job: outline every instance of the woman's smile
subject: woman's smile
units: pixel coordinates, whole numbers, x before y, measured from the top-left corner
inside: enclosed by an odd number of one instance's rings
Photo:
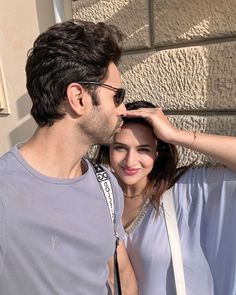
[[[140,171],[141,168],[137,168],[125,167],[121,167],[124,172],[124,174],[126,174],[128,176],[132,176],[136,174]]]

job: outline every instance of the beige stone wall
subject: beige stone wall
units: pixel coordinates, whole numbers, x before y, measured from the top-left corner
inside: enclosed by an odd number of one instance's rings
[[[155,0],[151,1],[145,0],[115,0],[106,1],[80,0],[72,2],[73,16],[80,19],[106,22],[117,25],[126,34],[125,45],[125,50],[120,67],[124,84],[127,89],[127,101],[142,99],[150,101],[163,107],[170,119],[175,125],[185,129],[211,133],[236,135],[236,0],[223,1],[217,0]],[[198,164],[210,160],[200,155],[181,149],[181,162],[185,164],[195,159]]]

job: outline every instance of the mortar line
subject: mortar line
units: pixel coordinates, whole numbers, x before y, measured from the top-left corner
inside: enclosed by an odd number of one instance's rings
[[[164,45],[158,46],[154,46],[151,48],[141,48],[124,50],[123,55],[124,56],[128,55],[132,55],[146,53],[161,52],[159,51],[170,50],[179,49],[191,47],[197,47],[209,45],[214,45],[231,42],[236,42],[236,36],[229,36],[227,37],[222,37],[206,39],[198,40],[193,40],[188,42],[171,44]]]

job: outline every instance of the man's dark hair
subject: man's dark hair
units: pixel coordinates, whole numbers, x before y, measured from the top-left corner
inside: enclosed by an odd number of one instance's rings
[[[66,98],[66,91],[69,84],[73,82],[82,81],[92,81],[101,82],[106,76],[108,67],[111,62],[118,64],[122,50],[122,33],[114,26],[106,24],[102,22],[96,24],[91,22],[73,20],[57,24],[51,27],[45,32],[39,35],[35,41],[33,47],[29,52],[26,67],[27,89],[33,103],[31,113],[38,125],[42,127],[47,125],[50,126],[57,120],[63,118],[64,114],[61,107]],[[89,86],[84,86],[89,91],[95,88],[89,88]]]

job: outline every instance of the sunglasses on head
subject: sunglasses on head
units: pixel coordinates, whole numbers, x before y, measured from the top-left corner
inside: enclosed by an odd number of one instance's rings
[[[111,86],[110,85],[98,82],[93,82],[81,81],[76,83],[88,85],[93,85],[106,88],[111,90],[117,93],[115,94],[114,98],[114,102],[117,108],[124,100],[125,96],[125,89],[121,88],[118,88]]]

